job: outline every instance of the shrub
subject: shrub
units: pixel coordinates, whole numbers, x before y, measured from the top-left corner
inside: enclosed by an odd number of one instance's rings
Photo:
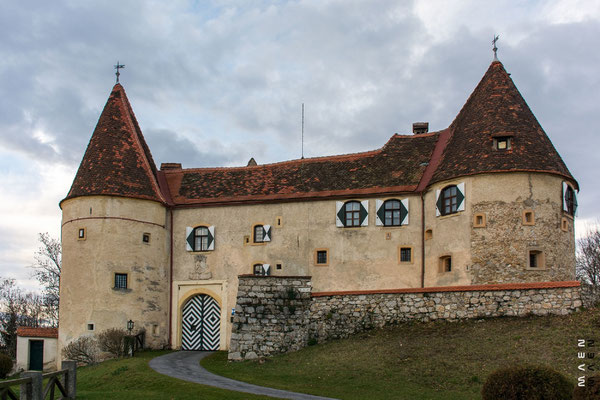
[[[497,370],[490,375],[483,386],[482,393],[483,400],[495,400],[499,399],[508,400],[556,400],[571,399],[571,395],[573,391],[573,384],[564,376],[558,372],[550,368],[541,366],[514,366]]]
[[[577,400],[600,399],[600,374],[598,374],[587,378],[586,385],[585,387],[576,386],[574,390],[572,400]]]
[[[125,355],[125,347],[124,338],[128,335],[124,329],[110,328],[98,334],[98,344],[101,351],[106,352],[110,354],[115,357],[121,357]]]
[[[98,347],[96,339],[90,336],[82,336],[66,345],[62,350],[63,358],[75,361],[79,364],[90,365],[98,362]]]
[[[2,353],[0,353],[0,379],[5,379],[6,377],[10,372],[12,370],[13,364],[12,358],[6,354]]]

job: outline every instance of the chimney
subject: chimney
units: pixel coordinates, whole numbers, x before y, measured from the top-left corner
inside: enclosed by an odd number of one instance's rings
[[[182,169],[182,167],[181,163],[162,163],[160,167],[160,170],[175,170]]]
[[[418,135],[416,134],[421,134],[428,133],[429,122],[416,122],[412,124],[413,130],[413,134]]]

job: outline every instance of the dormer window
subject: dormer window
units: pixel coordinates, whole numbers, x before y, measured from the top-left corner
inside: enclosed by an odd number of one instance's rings
[[[497,137],[493,139],[494,143],[494,149],[497,150],[507,150],[511,148],[512,137],[508,136],[503,136],[505,137]]]

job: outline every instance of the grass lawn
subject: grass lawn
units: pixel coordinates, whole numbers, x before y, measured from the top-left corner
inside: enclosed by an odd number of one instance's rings
[[[174,399],[201,399],[205,400],[222,399],[243,400],[272,399],[272,398],[228,391],[188,382],[162,375],[151,369],[148,364],[151,359],[168,352],[164,351],[149,351],[139,353],[133,358],[106,361],[94,366],[78,368],[77,375],[77,399],[96,399],[100,400],[115,399],[149,399],[165,400]]]
[[[516,364],[542,364],[550,366],[568,376],[574,384],[578,375],[577,339],[595,339],[600,346],[600,309],[593,309],[566,316],[502,318],[453,322],[409,323],[379,330],[370,331],[351,338],[309,347],[297,352],[277,356],[270,359],[228,364],[226,352],[219,352],[203,360],[202,365],[212,372],[232,378],[265,386],[344,399],[479,399],[482,386],[489,374],[500,367]]]

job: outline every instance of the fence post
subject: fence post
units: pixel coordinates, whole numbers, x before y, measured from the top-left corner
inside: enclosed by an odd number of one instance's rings
[[[43,383],[42,372],[38,371],[27,371],[20,374],[22,378],[31,378],[31,383],[22,385],[21,386],[20,400],[43,400]]]
[[[67,369],[65,380],[65,388],[67,392],[68,399],[76,399],[76,379],[77,361],[64,360],[66,361],[62,361],[61,369]]]

